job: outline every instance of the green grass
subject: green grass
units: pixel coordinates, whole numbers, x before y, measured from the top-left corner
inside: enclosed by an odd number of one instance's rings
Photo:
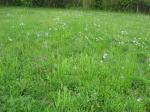
[[[0,9],[0,112],[150,112],[150,16],[148,15],[121,13],[94,11],[72,10],[32,8],[16,8],[12,7],[8,8],[2,7]]]

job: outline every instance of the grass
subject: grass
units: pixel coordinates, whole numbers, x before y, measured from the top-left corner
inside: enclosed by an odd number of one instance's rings
[[[0,10],[0,112],[150,112],[150,15],[121,13],[96,11],[70,10],[33,8],[22,8],[8,7],[10,8],[1,7]]]

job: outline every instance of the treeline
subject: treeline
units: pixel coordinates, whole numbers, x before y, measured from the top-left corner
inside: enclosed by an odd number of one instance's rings
[[[40,7],[40,6],[55,7],[77,7],[82,6],[82,2],[83,4],[82,0],[0,0],[0,3],[3,5],[8,5],[23,6],[36,6]]]
[[[43,6],[50,7],[58,7],[62,8],[77,7],[82,7],[88,9],[88,8],[105,9],[122,10],[131,10],[139,12],[139,11],[150,12],[150,0],[0,0],[0,4],[3,5],[9,5],[22,6],[26,6],[41,7],[45,7]]]

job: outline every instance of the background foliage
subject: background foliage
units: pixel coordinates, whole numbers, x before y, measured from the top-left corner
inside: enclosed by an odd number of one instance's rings
[[[0,0],[0,4],[3,5],[7,5],[24,6],[30,6],[39,7],[43,6],[50,7],[57,7],[61,8],[76,7],[82,7],[87,9],[91,8],[102,9],[108,9],[125,10],[131,10],[139,12],[139,11],[150,12],[150,0]]]

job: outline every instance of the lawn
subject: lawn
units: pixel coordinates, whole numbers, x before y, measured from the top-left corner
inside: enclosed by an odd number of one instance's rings
[[[0,10],[0,112],[150,112],[150,16],[141,14],[123,13],[99,11],[74,10],[39,8],[35,8],[1,7]]]

